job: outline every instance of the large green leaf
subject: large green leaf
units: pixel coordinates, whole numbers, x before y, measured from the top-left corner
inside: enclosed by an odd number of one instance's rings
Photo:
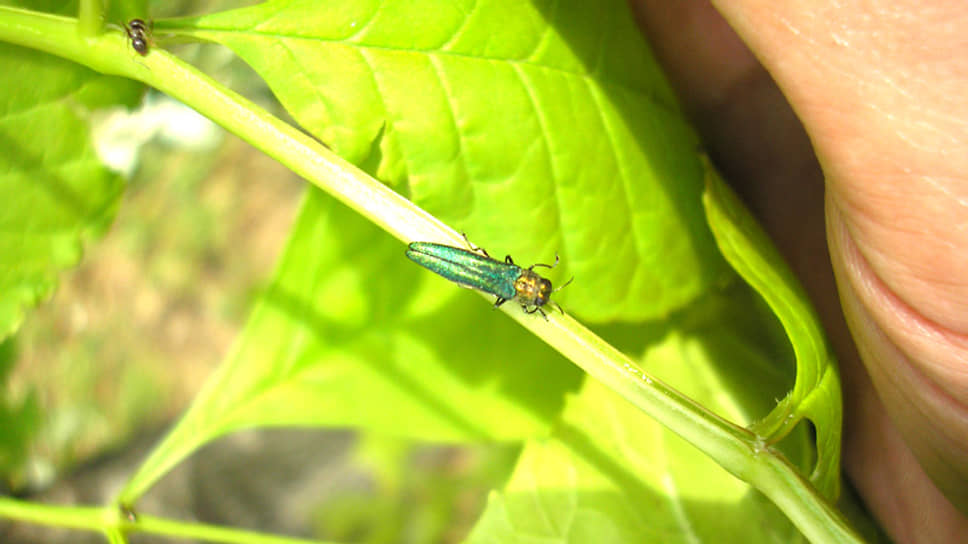
[[[560,542],[578,543],[679,542],[799,542],[803,540],[784,515],[764,496],[725,471],[700,452],[611,391],[591,380],[568,404],[553,438],[529,442],[507,487],[493,495],[469,543]],[[788,385],[780,361],[789,361],[789,350],[771,340],[772,316],[748,289],[734,288],[727,297],[716,297],[684,315],[676,316],[666,327],[648,329],[649,342],[638,335],[611,330],[613,341],[641,353],[640,365],[728,419],[743,423],[752,421],[772,407],[772,395],[782,394]],[[804,468],[813,457],[808,430],[801,427],[786,445],[786,453]]]
[[[106,77],[74,64],[22,48],[0,44],[0,70],[6,82],[17,82],[0,86],[0,199],[4,204],[0,219],[0,339],[12,333],[22,321],[25,309],[48,297],[54,289],[59,272],[76,264],[80,258],[84,241],[102,232],[112,219],[123,187],[123,179],[104,168],[91,143],[89,122],[92,109],[120,103],[132,104],[141,87],[129,81]]]
[[[695,137],[682,121],[622,2],[582,3],[359,2],[276,2],[159,27],[226,43],[257,68],[305,128],[500,255],[510,249],[522,262],[561,250],[568,268],[581,278],[564,296],[570,311],[591,321],[637,321],[636,327],[604,331],[627,353],[641,352],[643,365],[733,421],[750,422],[786,390],[773,364],[786,358],[758,352],[745,316],[724,309],[761,309],[748,300],[717,302],[716,289],[730,273],[713,243],[699,199],[703,166],[694,153]],[[652,536],[651,527],[679,516],[662,534],[709,537],[754,528],[786,539],[793,531],[759,497],[717,469],[699,470],[687,447],[648,429],[649,421],[610,391],[589,383],[569,406],[553,439],[541,443],[562,407],[562,395],[577,384],[577,371],[501,319],[486,317],[484,304],[403,260],[401,246],[315,192],[304,207],[271,287],[265,293],[234,350],[188,414],[130,482],[121,500],[132,501],[171,465],[211,438],[252,425],[348,425],[425,440],[529,440],[531,445],[497,512],[491,509],[474,538],[492,539],[507,530],[579,541],[601,535],[622,541]],[[814,477],[830,495],[839,444],[837,382],[812,316],[782,270],[777,274],[765,240],[736,220],[732,203],[713,194],[707,212],[724,254],[763,296],[780,317],[801,363],[794,392],[753,429],[761,436],[779,440],[802,415],[818,421],[821,458]],[[788,515],[801,497],[814,512],[830,513],[772,446],[726,424],[715,428],[730,440],[726,466],[780,497]],[[142,72],[171,92],[177,80],[198,91],[205,78],[178,80],[170,55],[149,56]],[[677,415],[719,424],[688,402],[666,394],[662,421],[675,427]],[[554,505],[550,531],[534,526],[533,494],[520,481],[538,482],[538,501]],[[792,457],[803,470],[810,453],[803,426],[793,430]],[[611,387],[635,379],[654,387],[655,381],[628,365]],[[249,107],[227,93],[200,108]],[[639,510],[659,496],[666,503],[655,521]],[[680,313],[691,318],[648,327],[641,322]],[[239,119],[265,121],[264,117],[240,115],[224,125],[244,133]],[[693,443],[706,448],[700,425],[691,426]],[[672,367],[684,372],[675,380],[662,371]],[[659,462],[648,463],[659,442]],[[760,468],[776,470],[757,481]],[[778,482],[795,493],[776,493]]]
[[[569,311],[590,320],[649,320],[685,309],[707,311],[711,295],[730,274],[713,242],[701,203],[703,165],[695,154],[695,139],[681,119],[622,3],[554,5],[479,3],[461,10],[456,2],[337,3],[271,2],[250,8],[188,20],[161,28],[225,43],[256,67],[302,125],[442,218],[481,236],[471,236],[499,256],[509,249],[524,262],[562,250],[567,268],[580,278],[563,299]],[[251,425],[349,425],[426,440],[521,440],[544,436],[575,376],[548,355],[526,346],[521,336],[478,314],[484,307],[451,306],[451,298],[466,295],[401,259],[402,247],[359,224],[347,212],[313,204],[314,196],[301,214],[276,277],[231,356],[185,418],[129,484],[121,500],[132,501],[166,469],[210,438]],[[709,359],[746,378],[751,364],[739,340]],[[770,404],[787,389],[746,388],[712,396]],[[622,416],[623,436],[642,422]],[[777,458],[787,483],[796,479]],[[399,293],[412,293],[413,303],[400,303]],[[428,280],[444,291],[413,285]]]
[[[159,22],[159,32],[180,32],[227,45],[256,69],[298,122],[349,160],[363,165],[437,217],[470,235],[471,239],[501,255],[509,252],[521,261],[549,260],[556,251],[562,255],[564,270],[579,279],[561,297],[576,314],[593,321],[650,319],[662,316],[704,294],[727,270],[713,243],[701,210],[702,168],[695,152],[696,138],[684,119],[622,0],[545,2],[407,0],[403,1],[283,0],[176,22]]]

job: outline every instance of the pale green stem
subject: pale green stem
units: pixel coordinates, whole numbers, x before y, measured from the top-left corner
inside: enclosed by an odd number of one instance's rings
[[[86,38],[94,37],[103,27],[104,8],[102,0],[80,0],[79,5],[79,33]]]
[[[141,515],[133,520],[126,519],[117,508],[107,507],[86,507],[47,505],[16,500],[0,496],[0,516],[7,519],[43,525],[104,533],[113,539],[112,535],[141,532],[181,539],[187,539],[218,543],[251,544],[328,544],[320,541],[293,538],[242,530],[183,521],[176,521]]]

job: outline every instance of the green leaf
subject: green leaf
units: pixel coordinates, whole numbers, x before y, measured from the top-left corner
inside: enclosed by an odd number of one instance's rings
[[[0,44],[0,71],[8,82],[22,82],[17,85],[0,85],[0,199],[5,203],[0,218],[0,340],[12,333],[22,321],[25,309],[48,297],[55,287],[58,272],[75,265],[80,259],[84,242],[101,234],[113,218],[123,187],[123,179],[103,168],[90,139],[90,116],[93,109],[115,104],[133,102],[142,87],[131,82],[103,76],[71,63],[25,49]]]
[[[499,255],[508,249],[548,254],[559,246],[570,268],[587,277],[568,292],[573,312],[591,320],[653,319],[696,306],[731,274],[713,244],[700,201],[702,165],[694,153],[695,138],[680,118],[658,77],[640,79],[654,68],[623,4],[571,4],[551,10],[522,5],[476,4],[454,21],[442,3],[402,2],[355,14],[372,4],[335,5],[303,2],[271,2],[243,10],[169,24],[163,30],[219,41],[232,47],[264,75],[293,114],[311,131],[310,114],[320,113],[321,138],[446,220],[491,234],[473,238]],[[254,425],[349,425],[426,440],[521,440],[544,436],[573,377],[548,364],[553,357],[531,358],[519,338],[451,303],[457,289],[406,264],[386,239],[357,225],[349,213],[313,205],[309,199],[276,278],[233,353],[190,412],[123,491],[122,501],[133,501],[164,471],[204,442],[232,430]],[[692,404],[650,382],[638,405],[659,407],[665,423],[686,428],[693,443],[718,452],[736,476],[753,478],[797,518],[831,525],[814,533],[849,533],[780,456],[757,456],[757,438],[703,413]],[[610,385],[630,380],[650,381],[627,367]],[[790,498],[807,496],[807,509],[797,514]],[[417,293],[409,306],[392,300],[400,292]],[[407,21],[424,16],[427,22],[411,33]],[[444,291],[412,286],[425,277]],[[702,432],[714,427],[720,433],[707,443]],[[397,320],[413,319],[414,329],[398,326]],[[341,22],[360,31],[330,26]],[[533,34],[522,36],[521,21]],[[330,100],[346,100],[329,110]],[[442,335],[423,342],[422,334]],[[620,57],[624,72],[612,65]]]
[[[39,402],[33,388],[20,398],[13,398],[7,383],[11,371],[16,361],[15,339],[9,338],[0,342],[0,429],[4,430],[0,434],[0,479],[9,488],[17,489],[25,478],[26,465],[29,460],[30,446],[41,425],[41,415]]]
[[[129,482],[121,500],[128,504],[170,467],[204,443],[231,431],[256,426],[301,425],[351,426],[387,434],[429,441],[517,441],[546,434],[563,401],[563,393],[576,387],[581,372],[467,291],[461,290],[413,265],[404,257],[401,245],[322,193],[310,191],[274,279],[259,302],[231,354],[196,399],[190,411]]]
[[[487,509],[468,540],[472,543],[557,542],[582,543],[675,542],[799,542],[804,540],[783,514],[767,498],[712,462],[709,458],[596,381],[586,381],[584,389],[569,402],[553,438],[529,442],[507,487],[491,496]],[[733,288],[727,297],[716,297],[673,319],[667,326],[647,329],[647,340],[632,332],[612,331],[613,341],[641,352],[641,366],[731,421],[750,422],[773,406],[770,395],[785,392],[786,378],[775,363],[787,353],[773,350],[770,342],[756,342],[763,334],[753,324],[768,327],[772,317],[748,289]],[[801,427],[785,445],[787,455],[801,466],[807,466],[813,455],[808,431]]]
[[[803,418],[808,418],[816,427],[818,460],[810,479],[827,498],[835,498],[839,495],[842,406],[840,383],[835,359],[808,297],[768,237],[742,203],[719,177],[711,165],[707,165],[707,187],[703,199],[710,225],[725,257],[741,276],[759,293],[774,312],[786,331],[796,356],[796,380],[793,388],[766,417],[752,426],[752,430],[772,442],[779,441]]]
[[[681,118],[622,2],[506,4],[495,2],[273,2],[158,28],[229,44],[265,76],[296,119],[317,136],[500,255],[509,249],[523,262],[559,251],[580,282],[564,294],[574,313],[593,321],[653,320],[681,312],[701,321],[730,271],[715,248],[705,213],[734,265],[747,257],[746,274],[766,272],[766,282],[751,281],[777,310],[801,357],[816,338],[797,304],[797,292],[775,295],[771,256],[760,260],[756,236],[737,243],[727,200],[713,198],[705,212],[699,203],[703,166],[694,153],[696,139]],[[253,425],[348,425],[425,440],[532,440],[546,435],[578,373],[502,319],[486,319],[481,301],[404,261],[401,246],[315,193],[307,201],[276,275],[234,350],[188,414],[130,482],[121,499],[129,503],[174,463],[215,436]],[[641,506],[654,498],[641,482],[679,501],[663,511],[666,519],[686,511],[702,523],[671,526],[670,532],[712,536],[735,528],[718,501],[708,514],[704,491],[727,498],[740,496],[734,481],[698,471],[679,445],[661,438],[643,439],[646,421],[611,392],[590,383],[569,407],[548,453],[537,450],[524,479],[541,480],[559,519],[577,499],[591,505],[591,523],[549,524],[553,536],[565,527],[576,541],[606,528],[613,539],[642,535]],[[724,467],[770,491],[793,519],[820,520],[848,532],[775,450],[661,387],[586,333],[552,322],[603,359],[574,361],[611,372],[609,384],[643,407],[655,407],[669,427],[688,428],[693,444],[718,453]],[[770,370],[775,358],[748,353],[756,344],[729,327],[699,342],[690,323],[680,322],[665,331],[646,330],[643,361],[655,375],[675,365],[703,370],[685,380],[690,393],[732,420],[750,421],[780,391],[748,378],[749,367]],[[201,89],[219,89],[163,51],[118,69],[170,91],[180,86],[191,102],[308,177],[324,170],[347,186],[362,179],[347,166],[280,128],[277,122],[230,93],[215,92],[205,101]],[[821,363],[755,431],[775,439],[792,434],[796,463],[805,467],[804,429],[790,431],[796,416],[805,415],[821,423],[819,482],[830,482],[831,423],[841,412],[827,397],[838,383]],[[100,64],[79,54],[78,38],[24,40],[111,71],[119,59],[104,54]],[[768,509],[739,510],[738,525],[766,527],[770,533],[788,537],[790,529]],[[120,50],[121,36],[82,40],[93,51]],[[405,206],[386,198],[382,207],[365,208],[375,222]],[[611,338],[628,352],[642,330],[635,326]],[[16,34],[18,20],[45,18],[7,12],[5,35]],[[639,465],[659,442],[666,464]],[[504,525],[527,528],[534,514],[507,502],[526,514]],[[732,328],[748,320],[711,312]],[[576,487],[550,466],[591,483]],[[49,19],[47,28],[70,25],[63,20]],[[334,191],[350,205],[359,204],[345,193]],[[759,400],[760,410],[749,409],[747,399]]]
[[[468,233],[473,242],[522,262],[547,261],[556,252],[562,256],[564,275],[578,278],[561,299],[577,314],[590,321],[657,319],[701,296],[728,273],[706,226],[701,208],[702,168],[695,151],[697,139],[685,123],[624,2],[552,2],[330,1],[285,0],[158,25],[158,29],[222,43],[244,58],[269,84],[296,121],[352,162],[361,164],[440,219]]]

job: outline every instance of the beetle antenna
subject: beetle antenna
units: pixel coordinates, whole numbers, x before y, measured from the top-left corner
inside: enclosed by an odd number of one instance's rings
[[[529,270],[531,270],[535,267],[545,267],[551,269],[558,265],[560,259],[558,254],[556,253],[555,257],[556,257],[554,264],[550,265],[542,263],[536,263],[529,267]]]
[[[574,276],[562,285],[556,288],[552,291],[552,293],[556,292],[562,289],[567,286],[574,280]]]

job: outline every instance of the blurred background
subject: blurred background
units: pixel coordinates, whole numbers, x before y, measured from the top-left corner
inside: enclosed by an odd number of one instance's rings
[[[148,91],[139,109],[104,112],[93,127],[101,156],[126,177],[128,185],[112,228],[103,239],[89,246],[79,267],[62,275],[54,297],[30,312],[20,332],[0,347],[0,493],[45,502],[99,506],[109,500],[187,406],[226,353],[271,272],[284,243],[306,184],[283,166],[163,95]],[[207,446],[169,474],[139,502],[139,509],[156,515],[345,542],[455,542],[461,539],[483,509],[487,491],[506,479],[517,450],[511,447],[454,448],[396,443],[343,430],[274,430],[237,433]],[[287,119],[260,78],[226,49],[212,45],[184,45],[174,49],[180,56],[280,117]],[[103,536],[0,522],[0,542],[103,542]],[[255,2],[155,2],[145,19],[210,12]],[[155,540],[133,534],[133,543]]]

